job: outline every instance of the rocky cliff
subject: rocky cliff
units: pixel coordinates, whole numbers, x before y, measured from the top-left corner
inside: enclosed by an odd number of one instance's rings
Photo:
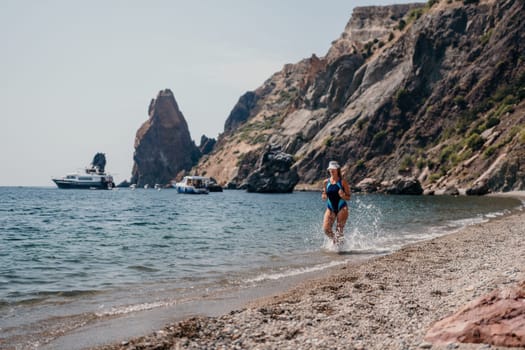
[[[159,92],[156,98],[151,101],[148,113],[150,118],[136,131],[134,161],[131,182],[141,186],[159,184],[169,184],[180,171],[189,169],[196,164],[200,156],[200,151],[191,139],[186,121],[177,104],[172,92],[167,89]]]
[[[487,188],[494,190],[525,189],[525,50],[525,23],[522,19],[525,5],[521,0],[440,1],[432,0],[425,4],[415,4],[356,8],[341,37],[334,41],[324,57],[313,56],[294,64],[287,64],[254,91],[247,92],[234,107],[212,152],[201,159],[195,171],[215,177],[220,183],[243,183],[268,143],[281,146],[283,151],[293,155],[302,186],[316,188],[325,176],[329,160],[339,160],[348,179],[354,184],[368,177],[378,183],[394,180],[400,176],[418,178],[426,190],[438,191],[448,188]]]

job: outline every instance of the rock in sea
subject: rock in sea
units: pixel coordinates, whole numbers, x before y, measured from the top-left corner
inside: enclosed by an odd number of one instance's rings
[[[467,195],[484,195],[488,193],[489,193],[489,187],[487,183],[485,182],[481,182],[474,184],[472,187],[467,189],[466,192]]]
[[[411,177],[405,178],[401,177],[394,180],[391,185],[386,189],[386,193],[391,194],[414,195],[422,195],[423,191],[421,184],[416,178]]]
[[[186,171],[196,164],[201,153],[191,138],[187,123],[179,107],[171,90],[166,89],[159,92],[156,98],[151,101],[148,112],[150,118],[143,123],[136,134],[135,143],[134,162],[131,182],[141,187],[145,185],[152,187],[156,184],[167,185],[174,179],[180,171]]]
[[[256,169],[250,174],[242,185],[248,192],[269,193],[288,193],[292,192],[299,179],[296,169],[292,167],[293,161],[293,156],[289,154],[282,152],[280,146],[267,146],[265,151],[257,162]]]
[[[357,184],[356,189],[357,189],[362,192],[368,193],[372,193],[377,192],[381,185],[379,181],[373,178],[365,178]]]

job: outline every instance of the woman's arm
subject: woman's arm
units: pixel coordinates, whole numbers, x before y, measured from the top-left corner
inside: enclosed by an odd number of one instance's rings
[[[341,198],[342,198],[345,200],[350,200],[351,196],[351,191],[349,185],[347,181],[343,179],[342,182],[343,190],[345,191],[340,191],[340,192],[344,192],[342,196],[340,193]]]
[[[327,180],[324,180],[323,182],[322,195],[322,199],[323,201],[327,200],[326,188],[327,186]]]

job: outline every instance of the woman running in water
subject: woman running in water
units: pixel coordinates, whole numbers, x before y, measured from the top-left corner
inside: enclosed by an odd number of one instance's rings
[[[351,195],[349,186],[347,181],[342,178],[340,166],[336,161],[330,161],[329,163],[328,170],[330,174],[330,178],[326,179],[323,184],[322,199],[327,201],[327,208],[324,216],[323,229],[328,238],[332,240],[336,244],[342,243],[344,236],[343,232],[348,216],[348,206],[346,201],[350,199]],[[337,219],[336,232],[333,232],[333,224]]]

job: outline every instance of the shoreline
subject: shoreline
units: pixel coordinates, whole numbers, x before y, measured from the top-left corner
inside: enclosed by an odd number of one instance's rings
[[[93,349],[152,349],[158,346],[181,348],[310,348],[402,349],[407,348],[439,348],[423,340],[425,333],[433,323],[451,314],[469,301],[492,290],[514,284],[525,279],[525,244],[521,242],[525,232],[525,211],[518,209],[511,213],[479,224],[471,225],[452,233],[425,241],[411,244],[390,254],[326,270],[323,277],[305,277],[289,289],[248,301],[242,308],[217,316],[194,316],[172,324],[152,334],[117,344],[99,346]],[[490,195],[513,197],[525,202],[525,191]],[[454,344],[454,348],[467,349],[478,349],[481,345]]]

